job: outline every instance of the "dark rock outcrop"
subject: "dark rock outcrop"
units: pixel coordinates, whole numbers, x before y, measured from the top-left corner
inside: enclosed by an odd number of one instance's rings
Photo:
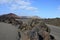
[[[45,25],[45,23],[43,21],[38,21],[38,20],[37,21],[34,19],[35,21],[34,21],[33,20],[31,21],[32,22],[31,25],[29,25],[25,23],[25,24],[22,24],[22,29],[19,30],[23,33],[24,36],[27,36],[26,40],[55,40],[55,38],[53,38],[53,36],[50,35],[50,28],[47,27],[47,25]],[[22,37],[23,38],[22,40],[24,40],[25,37]],[[26,26],[23,26],[24,25],[26,24]],[[24,35],[25,33],[26,35]],[[33,22],[32,21],[33,21]],[[35,22],[36,22],[36,23]],[[22,34],[21,35],[22,35]]]
[[[10,14],[5,14],[0,16],[0,22],[10,23],[11,24],[15,24],[16,25],[20,23],[15,19],[20,19],[20,17],[12,13],[8,13]]]

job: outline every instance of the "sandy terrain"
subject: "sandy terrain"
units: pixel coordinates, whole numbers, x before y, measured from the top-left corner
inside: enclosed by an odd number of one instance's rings
[[[5,23],[0,23],[0,40],[17,40],[17,31],[16,27],[13,26],[13,25]]]

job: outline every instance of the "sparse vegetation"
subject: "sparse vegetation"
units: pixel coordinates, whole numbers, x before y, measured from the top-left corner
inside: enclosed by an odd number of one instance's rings
[[[60,18],[53,18],[51,19],[45,19],[43,20],[45,23],[57,26],[60,26]]]

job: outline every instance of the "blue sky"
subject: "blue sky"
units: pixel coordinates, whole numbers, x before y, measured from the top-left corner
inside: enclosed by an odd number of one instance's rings
[[[13,13],[14,13],[20,16],[38,16],[44,18],[51,18],[60,17],[60,0],[0,0],[0,15],[4,14]]]

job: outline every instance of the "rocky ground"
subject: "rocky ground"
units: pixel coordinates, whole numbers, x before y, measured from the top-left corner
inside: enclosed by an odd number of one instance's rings
[[[0,22],[0,40],[17,40],[17,35],[18,37],[17,30],[14,26],[13,26],[10,24]]]
[[[49,32],[43,31],[44,29],[44,27],[42,31],[42,28],[41,28],[37,26],[35,27],[33,27],[32,30],[28,30],[30,28],[26,27],[29,28],[27,30],[23,29],[25,28],[24,26],[22,30],[24,31],[20,31],[21,39],[21,40],[49,40],[50,39],[49,36],[50,36]],[[9,23],[4,23],[0,22],[0,36],[1,34],[0,39],[3,40],[18,40],[19,39],[18,32],[19,32],[17,26],[15,28],[11,23],[7,24]],[[33,39],[29,38],[32,36],[34,35],[34,38]],[[46,35],[47,37],[46,38],[42,36]],[[39,33],[40,37],[39,37],[37,33]],[[30,37],[28,38],[29,35]],[[28,32],[28,36],[27,34]],[[26,21],[24,23],[27,21],[23,20]],[[42,23],[41,24],[42,26]],[[41,37],[42,37],[42,38],[41,39]]]
[[[0,16],[0,36],[1,34],[0,39],[3,40],[55,40],[54,34],[53,36],[50,34],[52,29],[53,32],[52,28],[50,31],[50,29],[42,20],[35,18],[20,18],[17,16],[11,13],[9,14]],[[16,19],[17,18],[19,19]],[[55,31],[55,30],[54,29],[54,31]]]

